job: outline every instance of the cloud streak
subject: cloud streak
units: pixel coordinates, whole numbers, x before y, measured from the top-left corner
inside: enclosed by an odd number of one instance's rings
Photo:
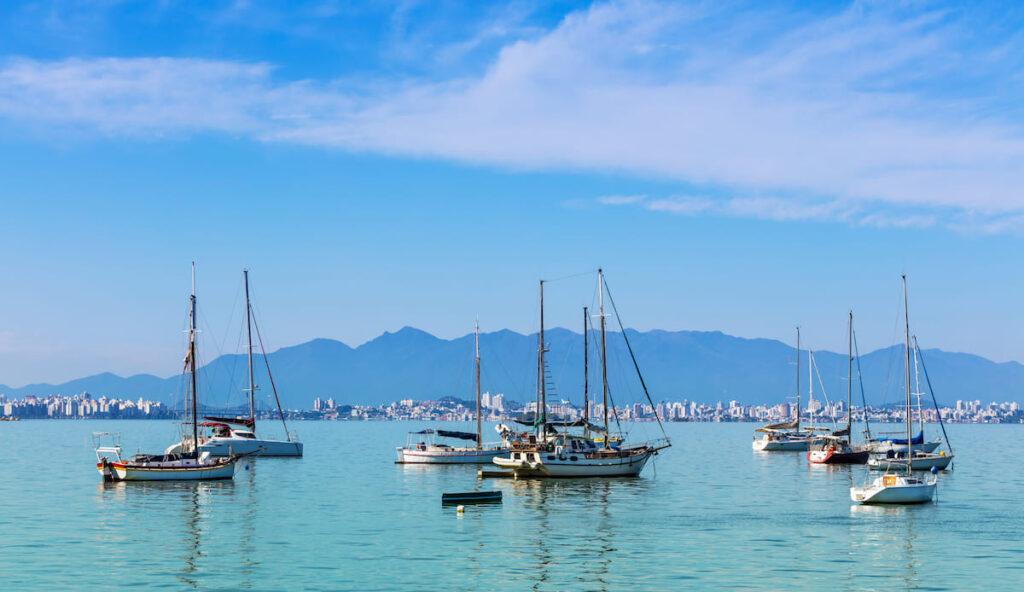
[[[708,189],[706,197],[641,200],[635,196],[607,196],[604,205],[639,204],[652,210],[693,215],[708,213],[779,220],[833,220],[884,227],[973,224],[999,233],[1015,227],[1024,212],[1024,132],[1012,113],[997,118],[1002,104],[990,90],[994,81],[1024,62],[1002,39],[967,39],[971,29],[956,15],[943,10],[914,10],[859,3],[833,14],[812,17],[747,9],[726,15],[706,6],[634,2],[601,3],[569,15],[548,32],[506,42],[481,74],[443,80],[404,79],[375,82],[292,80],[272,64],[172,58],[69,59],[60,61],[8,60],[0,67],[0,117],[39,124],[72,124],[111,135],[152,136],[213,132],[244,135],[259,140],[407,156],[421,156],[531,170],[593,171],[666,179]],[[779,197],[720,197],[767,194]]]

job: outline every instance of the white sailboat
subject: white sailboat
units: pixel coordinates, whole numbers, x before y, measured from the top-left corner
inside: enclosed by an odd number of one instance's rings
[[[650,458],[671,445],[667,439],[658,442],[634,444],[614,445],[608,429],[609,419],[605,317],[603,306],[606,287],[603,271],[598,269],[599,297],[599,314],[601,330],[601,362],[604,424],[601,446],[592,438],[556,431],[546,416],[546,383],[544,355],[546,351],[544,335],[543,280],[540,284],[540,328],[538,346],[538,395],[534,434],[511,442],[512,449],[507,456],[496,457],[493,461],[498,467],[509,472],[516,478],[542,477],[547,478],[638,476]],[[581,425],[588,431],[591,427],[585,420]],[[631,355],[631,348],[623,330],[623,335]],[[646,395],[646,387],[640,375],[641,384]]]
[[[831,434],[823,436],[821,441],[811,446],[807,456],[809,462],[817,464],[863,464],[869,460],[870,450],[866,445],[853,445],[852,440],[852,405],[853,335],[853,315],[852,310],[849,314],[848,353],[848,376],[847,423],[844,429],[835,431]]]
[[[763,435],[759,438],[755,437],[752,445],[753,451],[807,451],[812,438],[812,433],[800,431],[800,416],[801,412],[800,401],[800,330],[797,326],[796,363],[796,412],[794,421],[772,424],[759,428],[754,431]]]
[[[851,500],[862,504],[910,504],[930,502],[933,498],[937,487],[937,479],[933,474],[927,482],[913,475],[913,468],[909,464],[904,467],[905,475],[887,473],[874,479],[871,484],[860,487],[851,487],[850,492]],[[909,312],[907,302],[906,277],[902,276],[903,283],[905,311],[906,411],[908,453],[913,456],[912,419],[910,379],[910,355]]]
[[[245,287],[246,306],[248,375],[249,385],[248,391],[249,417],[224,417],[206,416],[201,427],[209,428],[212,434],[199,437],[199,449],[201,453],[208,453],[213,456],[229,456],[233,454],[256,454],[263,456],[303,457],[303,443],[293,438],[288,430],[269,368],[267,363],[267,371],[286,436],[284,440],[256,436],[255,400],[254,393],[258,388],[254,382],[253,351],[252,333],[253,317],[249,293],[248,270],[243,270]],[[168,448],[166,452],[171,453],[192,449],[192,440],[184,439]],[[265,350],[263,356],[266,362]]]
[[[428,429],[410,433],[406,446],[396,448],[397,463],[404,464],[473,464],[490,463],[498,455],[508,452],[509,448],[504,442],[500,443],[484,444],[482,440],[482,424],[479,334],[479,322],[475,327],[475,334],[476,420],[476,433],[447,430]],[[443,441],[450,438],[475,441],[475,446],[453,446]]]
[[[94,435],[96,442],[97,469],[105,481],[150,481],[230,479],[234,476],[238,461],[244,454],[233,454],[225,458],[215,458],[208,452],[191,451],[158,455],[137,454],[129,459],[122,458],[122,450],[119,441],[110,441],[110,434],[100,433]],[[198,439],[197,403],[198,395],[196,368],[196,307],[194,263],[193,264],[193,283],[190,305],[189,347],[185,362],[190,375],[190,395],[191,411],[190,415],[193,441]]]

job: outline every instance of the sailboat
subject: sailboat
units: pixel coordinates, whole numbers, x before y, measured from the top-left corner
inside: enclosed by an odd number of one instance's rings
[[[820,442],[814,444],[809,451],[807,457],[809,462],[819,464],[863,464],[867,462],[870,456],[870,449],[866,446],[856,446],[852,444],[852,381],[853,355],[853,315],[851,310],[849,314],[849,353],[848,357],[849,365],[848,395],[847,408],[847,423],[845,429],[835,431],[831,434],[822,436]]]
[[[759,428],[755,431],[764,435],[759,439],[755,437],[751,447],[756,451],[807,451],[812,438],[812,433],[800,431],[800,417],[801,413],[800,400],[800,330],[797,326],[796,363],[796,407],[795,420],[788,422],[783,422],[772,424]]]
[[[239,460],[244,454],[233,454],[225,458],[215,458],[208,452],[191,450],[183,452],[154,455],[138,454],[126,460],[122,458],[120,442],[108,442],[100,439],[96,446],[97,468],[105,481],[144,481],[232,479]],[[196,312],[195,273],[193,264],[193,282],[190,302],[189,347],[184,366],[190,375],[189,398],[191,404],[190,422],[193,441],[198,440],[198,390],[196,360]],[[101,438],[110,434],[95,434]]]
[[[925,471],[934,469],[939,470],[947,470],[953,459],[952,451],[933,392],[932,399],[935,406],[939,422],[942,429],[949,452],[943,451],[936,453],[932,450],[914,450],[909,454],[905,451],[889,451],[883,456],[879,455],[871,459],[868,463],[871,468],[878,470],[898,469],[909,463],[911,470]],[[917,392],[913,393],[917,398],[917,409],[923,425],[923,416],[920,399],[921,394],[919,376],[917,372],[917,366],[919,358],[923,362],[915,335],[913,342],[915,373],[917,380]]]
[[[247,348],[248,368],[248,395],[249,413],[247,417],[227,417],[205,416],[202,426],[212,430],[212,435],[198,439],[200,452],[207,452],[214,456],[229,456],[233,454],[257,454],[261,456],[303,457],[303,443],[292,438],[285,421],[268,363],[267,370],[287,440],[256,437],[255,400],[254,393],[258,388],[254,382],[253,348],[252,335],[253,321],[252,308],[249,293],[248,270],[243,270],[246,301]],[[184,440],[168,448],[167,453],[190,450],[192,441]],[[265,350],[263,356],[266,363]]]
[[[534,422],[535,433],[524,438],[512,440],[509,455],[494,458],[493,463],[517,477],[610,477],[639,475],[650,458],[671,445],[667,439],[648,443],[614,445],[609,432],[609,399],[608,394],[606,324],[604,310],[604,293],[607,288],[602,270],[598,269],[599,312],[601,335],[601,364],[604,425],[599,427],[580,422],[586,430],[597,429],[603,436],[600,443],[589,437],[557,431],[556,426],[571,427],[565,422],[549,422],[547,418],[545,356],[547,350],[544,337],[543,279],[540,283],[540,329],[538,337],[538,387],[536,411]],[[622,332],[645,394],[650,398],[627,337],[623,328]]]
[[[471,464],[490,463],[495,457],[508,451],[508,446],[503,443],[484,445],[482,438],[481,393],[479,334],[479,322],[475,327],[474,347],[475,351],[476,417],[476,433],[448,430],[427,429],[409,434],[409,441],[406,446],[396,448],[398,464]],[[443,439],[473,440],[476,446],[452,446],[444,442]]]
[[[871,485],[850,488],[850,496],[852,501],[864,504],[905,504],[924,503],[933,500],[937,486],[937,477],[933,474],[928,482],[914,476],[912,466],[908,463],[903,467],[905,474],[889,473],[891,467],[886,469],[886,474],[875,478]],[[913,452],[911,395],[910,380],[910,350],[909,313],[907,301],[906,277],[902,275],[905,310],[905,368],[906,418],[908,453],[912,458]]]

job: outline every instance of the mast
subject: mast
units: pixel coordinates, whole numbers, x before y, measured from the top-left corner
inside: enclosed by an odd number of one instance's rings
[[[796,432],[799,433],[800,429],[800,417],[801,413],[800,400],[800,362],[799,364],[800,356],[800,328],[796,327],[797,338],[796,353],[796,389],[797,395],[796,418],[797,419],[796,426]]]
[[[476,406],[477,440],[477,450],[481,450],[482,444],[481,417],[481,394],[480,371],[479,333],[479,324],[477,319],[475,326],[475,363],[476,385]]]
[[[252,422],[252,429],[255,433],[255,419],[254,390],[255,392],[253,361],[252,329],[251,318],[251,308],[249,292],[248,273],[248,269],[243,269],[245,287],[247,323],[248,370],[249,384],[249,403],[250,419]]]
[[[198,459],[197,399],[196,347],[195,339],[196,329],[196,306],[195,283],[195,265],[193,260],[192,265],[192,292],[190,298],[190,320],[189,343],[189,359],[190,363],[192,399],[191,405],[193,444],[193,451]]]
[[[911,466],[912,456],[912,426],[911,403],[910,374],[910,350],[908,302],[905,273],[902,278],[904,296],[905,312],[905,349],[906,389],[906,411],[907,433],[907,467],[908,475],[912,474]]]
[[[809,348],[808,352],[809,358],[808,368],[809,376],[809,410],[810,432],[813,437],[814,428],[813,391],[813,351]]]
[[[584,367],[584,382],[583,405],[584,433],[586,437],[589,437],[589,404],[588,397],[589,375],[588,336],[588,307],[584,306],[583,311]]]
[[[605,316],[603,312],[603,291],[604,285],[603,272],[601,268],[598,269],[599,283],[599,308],[601,339],[601,358],[602,380],[603,404],[604,436],[604,442],[605,448],[610,448],[609,435],[608,392],[606,355],[606,343]]]
[[[848,398],[847,413],[848,411],[847,432],[847,439],[852,445],[852,370],[853,356],[852,337],[853,315],[852,316],[852,309],[849,313],[849,367]]]
[[[538,336],[538,397],[535,418],[535,430],[539,435],[543,429],[543,425],[546,421],[546,379],[544,367],[544,355],[545,351],[544,340],[544,316],[543,289],[544,281],[540,279],[540,328]]]

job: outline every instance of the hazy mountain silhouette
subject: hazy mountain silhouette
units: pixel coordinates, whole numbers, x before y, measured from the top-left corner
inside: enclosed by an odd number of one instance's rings
[[[406,398],[421,400],[451,396],[473,398],[473,334],[448,341],[408,326],[395,333],[388,332],[355,348],[333,339],[318,339],[267,354],[278,392],[286,408],[311,408],[315,397],[333,397],[338,404],[379,404]],[[626,330],[653,400],[739,401],[744,404],[781,402],[795,395],[796,372],[794,347],[776,340],[738,338],[718,332]],[[1024,366],[1016,362],[996,363],[975,355],[925,350],[925,360],[941,404],[954,404],[956,399],[991,401],[1024,400]],[[508,400],[529,401],[536,397],[537,336],[505,330],[481,334],[482,378],[484,391],[505,394]],[[36,384],[18,388],[0,387],[9,396],[88,393],[126,398],[142,397],[172,403],[180,399],[185,384],[181,376],[165,378],[142,374],[125,378],[105,373],[56,385]],[[578,405],[583,396],[583,336],[563,328],[547,330],[550,400],[567,399]],[[239,405],[245,401],[246,359],[242,354],[221,356],[200,369],[201,401],[213,406]],[[861,359],[864,386],[869,404],[894,403],[903,393],[902,345],[867,353]],[[608,376],[613,400],[619,405],[645,400],[621,332],[608,334]],[[830,399],[846,399],[847,354],[814,352],[821,380]],[[255,357],[259,406],[272,407],[271,387],[262,357]],[[591,334],[590,397],[600,398],[600,367],[596,335]],[[807,352],[803,349],[800,362],[801,395],[806,400],[808,387]],[[859,404],[859,383],[854,381],[854,401]],[[821,398],[821,386],[815,376],[815,397]]]

